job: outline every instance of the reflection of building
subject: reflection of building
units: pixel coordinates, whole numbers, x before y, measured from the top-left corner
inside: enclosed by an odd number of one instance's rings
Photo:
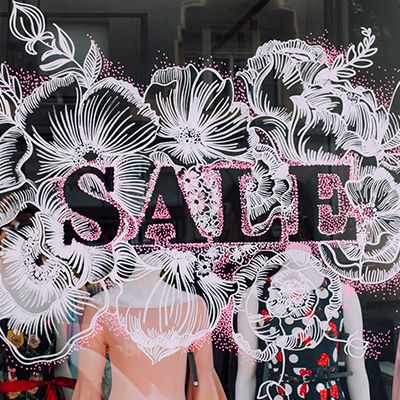
[[[128,74],[141,83],[148,82],[158,50],[168,56],[170,60],[179,63],[192,59],[214,55],[217,60],[226,61],[230,70],[233,65],[242,66],[247,58],[253,54],[259,45],[271,39],[285,40],[297,36],[301,38],[311,32],[317,35],[321,35],[327,26],[335,35],[335,40],[344,41],[348,39],[336,33],[346,26],[348,16],[346,5],[348,0],[170,0],[72,0],[25,0],[25,2],[38,6],[47,17],[50,24],[54,22],[67,30],[77,45],[78,55],[85,54],[88,41],[85,35],[90,34],[99,44],[107,57],[124,65]],[[0,0],[0,60],[7,60],[11,65],[16,65],[29,69],[37,69],[38,63],[34,58],[24,56],[23,45],[14,39],[8,32],[8,21],[12,2],[8,0]]]
[[[232,0],[228,2],[224,0],[182,0],[180,23],[178,27],[175,58],[177,63],[182,63],[202,57],[208,58],[211,54],[216,62],[225,62],[229,70],[233,70],[234,66],[243,66],[247,58],[253,55],[260,44],[272,39],[286,40],[297,36],[296,16],[294,10],[283,6],[283,0],[264,1],[246,0]]]
[[[102,49],[106,57],[125,66],[126,73],[140,83],[149,83],[152,65],[159,49],[170,57],[173,53],[174,42],[179,16],[180,0],[65,0],[60,1],[48,0],[26,0],[25,2],[39,7],[47,18],[48,24],[55,23],[65,29],[72,38],[77,48],[78,57],[86,53],[89,43],[88,34],[97,42]],[[0,0],[0,61],[6,60],[10,64],[30,70],[38,70],[38,60],[24,53],[23,44],[12,37],[8,30],[8,20],[11,8],[11,0]]]

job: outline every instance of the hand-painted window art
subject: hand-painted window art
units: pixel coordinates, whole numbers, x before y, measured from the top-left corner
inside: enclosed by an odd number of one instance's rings
[[[326,335],[332,319],[341,306],[341,278],[374,285],[390,279],[400,270],[400,187],[398,181],[400,137],[400,117],[396,112],[396,92],[389,110],[378,103],[373,91],[351,84],[357,70],[370,67],[376,50],[371,29],[362,29],[363,40],[330,60],[322,48],[297,39],[284,42],[273,40],[261,46],[237,77],[245,84],[247,102],[237,100],[235,82],[212,68],[199,68],[191,64],[156,70],[144,93],[126,81],[102,75],[103,61],[101,52],[92,40],[83,63],[76,60],[74,43],[60,27],[48,32],[43,14],[34,6],[15,2],[9,25],[13,35],[24,43],[27,54],[40,56],[42,70],[49,76],[29,92],[3,63],[0,73],[0,226],[9,223],[29,203],[37,209],[31,224],[17,231],[9,231],[3,245],[3,265],[0,275],[0,319],[9,319],[9,329],[43,333],[82,314],[89,295],[82,287],[89,282],[101,285],[103,304],[96,312],[96,319],[114,305],[118,322],[154,363],[191,344],[216,328],[223,312],[239,313],[244,298],[254,295],[276,269],[284,270],[271,286],[264,314],[248,314],[257,336],[266,343],[265,349],[252,349],[231,322],[225,329],[242,351],[258,361],[271,360],[280,351],[316,347]],[[133,317],[120,306],[124,284],[150,275],[159,272],[159,298],[151,291],[142,305],[147,309],[158,307],[163,318],[174,318],[175,324],[164,323],[164,329],[149,329],[145,323],[146,313]],[[304,275],[283,268],[294,262],[315,269],[328,280],[330,296],[323,318],[313,314],[319,301]],[[83,338],[95,332],[95,318],[89,328],[73,336],[58,354],[23,357],[11,342],[10,349],[25,364],[62,358]],[[293,336],[282,329],[271,335],[270,320],[287,318],[308,319],[306,326]],[[266,82],[272,75],[290,95],[290,105],[277,107],[268,96]],[[285,248],[294,241],[308,242],[313,255],[295,254]],[[345,351],[356,356],[365,345],[350,336]],[[203,314],[201,303],[191,301],[196,295],[204,299],[207,315],[199,326],[198,316]],[[315,143],[317,132],[329,138],[330,148]],[[307,219],[315,230],[314,236],[300,234]],[[304,196],[304,184],[315,191],[317,202]],[[282,292],[290,290],[290,281],[298,290],[296,299]],[[235,227],[226,223],[233,215]],[[168,315],[160,311],[168,306]]]

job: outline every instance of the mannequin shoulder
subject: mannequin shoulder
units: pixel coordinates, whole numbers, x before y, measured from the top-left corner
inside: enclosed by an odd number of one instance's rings
[[[348,303],[354,302],[354,301],[358,302],[358,296],[354,288],[354,287],[351,286],[347,284],[343,284],[343,304]]]
[[[105,290],[98,293],[94,296],[90,298],[90,302],[96,305],[97,306],[103,306],[107,304],[105,303],[108,303],[113,294],[117,295],[117,290],[116,288],[112,288],[108,290],[106,294]]]
[[[360,313],[361,311],[361,306],[359,298],[354,288],[349,285],[344,284],[343,287],[343,301],[342,301],[344,313],[350,316],[354,315],[354,313]]]

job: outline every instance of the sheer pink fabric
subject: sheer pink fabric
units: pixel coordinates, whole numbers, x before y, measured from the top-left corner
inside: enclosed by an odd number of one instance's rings
[[[194,351],[199,383],[199,387],[194,387],[191,379],[185,395],[185,387],[187,360],[187,353],[183,351],[177,351],[155,363],[137,346],[118,324],[114,318],[102,318],[97,322],[96,333],[82,344],[79,356],[78,370],[78,379],[72,400],[102,400],[101,385],[105,362],[106,348],[108,348],[110,357],[112,373],[112,386],[110,400],[227,400],[214,368],[211,343],[207,341]],[[86,307],[82,328],[87,328],[95,312],[92,308]],[[149,317],[149,325],[157,323],[159,309],[148,309]]]

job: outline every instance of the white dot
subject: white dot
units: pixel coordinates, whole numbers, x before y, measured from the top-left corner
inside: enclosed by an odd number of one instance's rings
[[[329,294],[328,290],[324,288],[325,289],[321,289],[319,295],[320,298],[322,299],[326,299],[329,295]]]
[[[289,325],[293,324],[294,320],[292,319],[294,318],[289,317],[285,318],[285,323]]]
[[[285,384],[285,393],[288,397],[292,392],[292,388],[289,384]]]
[[[292,335],[299,335],[304,331],[301,328],[297,327],[296,326],[293,330],[292,328]]]
[[[325,390],[325,387],[322,383],[318,383],[316,387],[316,389],[318,392],[322,392],[320,391]]]
[[[299,359],[297,355],[295,354],[291,354],[289,357],[289,361],[294,364],[298,362]]]
[[[332,357],[332,358],[334,362],[337,362],[338,358],[338,351],[336,347],[335,348],[333,352]]]
[[[321,321],[320,325],[322,330],[326,331],[329,330],[330,330],[329,323],[326,321]]]

